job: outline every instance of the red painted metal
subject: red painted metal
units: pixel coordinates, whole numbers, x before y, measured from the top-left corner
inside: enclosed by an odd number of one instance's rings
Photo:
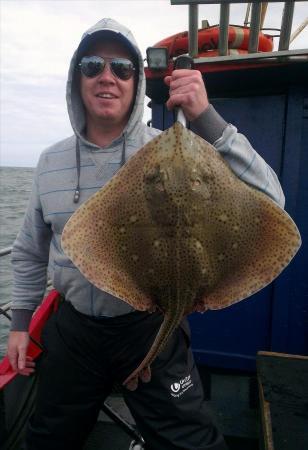
[[[41,341],[41,333],[44,326],[46,322],[52,313],[56,311],[58,307],[60,298],[60,294],[56,290],[52,290],[45,298],[40,306],[34,314],[30,324],[29,332],[32,339],[40,343]],[[12,368],[9,361],[6,355],[0,363],[0,390],[4,388],[7,384],[15,378],[17,374]],[[35,360],[42,353],[42,349],[32,341],[30,341],[28,349],[27,356],[31,357]]]

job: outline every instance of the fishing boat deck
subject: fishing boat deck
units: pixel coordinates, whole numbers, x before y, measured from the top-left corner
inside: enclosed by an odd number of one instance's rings
[[[102,412],[101,412],[98,420],[83,450],[104,450],[108,449],[117,450],[128,450],[131,443],[132,439],[110,419]],[[225,436],[225,438],[230,450],[259,450],[259,442],[257,438]],[[127,421],[134,423],[133,419],[121,396],[116,394],[112,396],[108,399],[108,403]],[[219,414],[218,410],[215,415],[217,420],[219,420]],[[208,403],[213,411],[212,401]],[[135,450],[139,450],[137,446]]]

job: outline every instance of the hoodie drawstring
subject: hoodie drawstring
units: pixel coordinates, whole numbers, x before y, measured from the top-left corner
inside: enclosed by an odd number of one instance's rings
[[[80,198],[80,173],[81,169],[80,156],[80,146],[79,139],[77,136],[76,141],[76,149],[75,147],[76,155],[76,159],[77,179],[77,183],[74,194],[73,201],[74,203],[78,203]],[[122,150],[120,167],[121,167],[125,164],[126,156],[126,135],[127,134],[123,133],[123,143]]]
[[[78,136],[76,139],[76,159],[77,177],[77,185],[75,190],[74,197],[73,199],[74,203],[78,203],[80,198],[80,165],[81,167],[80,160],[80,146]]]
[[[126,156],[126,135],[127,134],[123,133],[123,143],[121,159],[120,167],[121,167],[125,164]]]

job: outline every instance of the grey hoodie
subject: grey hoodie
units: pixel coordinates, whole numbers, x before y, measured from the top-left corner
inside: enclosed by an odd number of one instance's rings
[[[142,121],[145,90],[145,78],[143,68],[143,58],[130,31],[111,19],[103,19],[85,33],[78,48],[72,57],[67,82],[67,101],[68,111],[74,135],[48,148],[41,154],[36,171],[31,195],[22,227],[13,246],[12,259],[14,280],[13,285],[13,315],[12,330],[26,330],[32,313],[41,301],[45,291],[47,276],[51,279],[54,287],[79,311],[87,315],[113,317],[131,312],[133,308],[126,303],[98,289],[88,282],[63,252],[61,246],[61,234],[66,222],[82,202],[86,200],[105,184],[116,172],[123,162],[161,131],[146,126]],[[104,30],[109,30],[120,34],[134,50],[139,62],[139,76],[135,102],[130,118],[122,134],[107,147],[103,149],[85,139],[84,135],[85,123],[85,114],[76,79],[76,66],[79,61],[81,47],[89,39],[89,35]],[[276,175],[260,156],[255,151],[244,136],[238,133],[235,127],[226,123],[210,105],[191,125],[192,130],[214,145],[241,179],[267,194],[283,208],[284,197]],[[76,142],[78,138],[80,147],[80,201],[76,204],[73,200],[78,180],[76,157]]]

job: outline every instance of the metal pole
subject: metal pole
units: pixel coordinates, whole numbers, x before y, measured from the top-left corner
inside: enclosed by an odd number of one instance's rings
[[[193,58],[197,57],[198,53],[198,4],[190,4],[189,7],[189,55]]]
[[[125,419],[111,406],[106,402],[104,402],[101,407],[102,411],[110,418],[116,423],[130,436],[136,440],[136,442],[143,445],[144,441],[142,437],[130,423]]]
[[[289,48],[290,39],[293,17],[295,1],[290,1],[289,2],[285,2],[284,7],[282,18],[281,27],[281,31],[278,50],[288,50]]]
[[[227,55],[228,49],[228,34],[230,10],[230,5],[227,3],[223,4],[221,4],[220,9],[220,16],[219,37],[219,42],[218,47],[220,56],[223,56]]]
[[[249,22],[249,18],[251,6],[251,3],[249,3],[247,4],[246,15],[244,21],[244,26],[247,26]]]
[[[292,34],[290,39],[290,43],[301,33],[308,24],[308,16],[302,23]]]
[[[261,21],[260,28],[262,29],[263,27],[266,14],[268,5],[268,2],[263,2],[261,8]]]
[[[250,53],[254,53],[258,51],[259,35],[261,19],[261,3],[252,2],[251,20],[250,33],[249,37],[248,52]]]
[[[10,302],[6,304],[1,306],[1,311],[5,311],[5,312],[10,310],[11,308],[12,302]]]
[[[10,254],[12,250],[12,247],[7,247],[0,250],[0,257],[3,256]]]

